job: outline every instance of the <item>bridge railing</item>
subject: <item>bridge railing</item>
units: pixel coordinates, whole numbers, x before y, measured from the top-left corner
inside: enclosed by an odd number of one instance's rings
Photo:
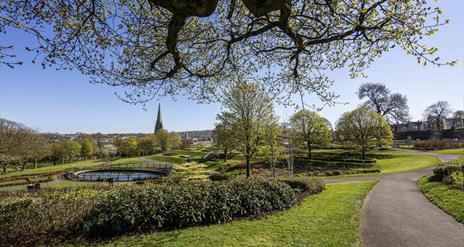
[[[103,164],[97,165],[78,168],[66,169],[64,174],[65,178],[79,180],[97,180],[105,179],[101,175],[91,174],[82,174],[76,175],[77,172],[86,170],[90,171],[94,171],[111,169],[115,169],[117,168],[127,170],[143,170],[160,172],[160,174],[168,174],[170,170],[172,165],[168,163],[128,163],[126,164]],[[114,181],[131,181],[145,179],[151,179],[159,176],[159,174],[153,173],[146,173],[149,175],[145,176],[139,175],[139,178],[133,178],[129,175],[120,175],[114,178],[113,177]]]

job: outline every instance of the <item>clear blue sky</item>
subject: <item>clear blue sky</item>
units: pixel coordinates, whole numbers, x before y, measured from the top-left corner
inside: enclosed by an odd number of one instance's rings
[[[90,84],[87,78],[77,72],[59,71],[52,69],[43,70],[39,65],[30,63],[30,55],[24,51],[24,45],[28,44],[28,36],[12,32],[0,37],[1,43],[15,43],[19,57],[25,58],[25,64],[12,70],[0,65],[0,117],[20,122],[44,132],[57,132],[66,133],[83,132],[92,133],[149,132],[153,131],[157,102],[153,102],[144,109],[141,105],[131,105],[118,100],[114,93],[117,89],[103,85]],[[369,78],[349,79],[347,72],[342,70],[333,72],[328,75],[336,81],[333,90],[340,95],[339,101],[349,103],[345,105],[341,104],[322,110],[321,114],[334,123],[343,112],[351,110],[361,103],[354,93],[362,82],[383,82],[394,92],[399,92],[408,96],[411,116],[415,120],[422,119],[422,114],[425,107],[439,100],[447,100],[455,110],[464,108],[464,0],[440,0],[439,5],[444,11],[443,17],[451,19],[451,23],[426,42],[439,48],[438,53],[443,60],[460,60],[455,67],[439,67],[418,65],[414,57],[408,56],[402,51],[398,49],[391,52],[378,59],[368,71]],[[179,97],[175,102],[168,97],[161,100],[165,128],[176,131],[206,129],[212,129],[216,114],[221,110],[218,104],[201,105]],[[283,121],[292,114],[293,110],[278,106],[277,111]]]

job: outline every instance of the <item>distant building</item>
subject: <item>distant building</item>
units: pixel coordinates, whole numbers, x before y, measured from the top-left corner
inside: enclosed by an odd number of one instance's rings
[[[160,104],[158,106],[158,110],[157,119],[155,124],[154,133],[155,133],[161,129],[163,129],[163,126],[161,113]]]
[[[434,122],[429,120],[425,120],[427,121],[411,121],[404,123],[391,125],[392,131],[395,133],[415,131],[434,131],[438,130],[438,128]],[[444,118],[441,125],[443,129],[443,130],[456,129],[464,129],[464,120],[455,118]]]

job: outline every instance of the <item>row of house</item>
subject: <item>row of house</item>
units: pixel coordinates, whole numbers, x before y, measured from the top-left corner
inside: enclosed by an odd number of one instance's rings
[[[406,123],[396,124],[391,125],[392,131],[395,133],[415,131],[431,131],[438,130],[438,128],[434,122],[435,121],[431,121],[427,120],[428,121],[410,121]],[[442,130],[459,129],[464,129],[464,119],[454,118],[443,118],[441,126],[442,126]]]

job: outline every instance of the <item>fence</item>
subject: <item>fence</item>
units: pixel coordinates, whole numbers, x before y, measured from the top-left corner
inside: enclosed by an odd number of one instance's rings
[[[92,166],[83,168],[71,169],[67,169],[65,172],[64,177],[70,179],[81,181],[104,181],[110,178],[114,181],[132,181],[152,179],[156,179],[162,176],[168,175],[171,168],[171,164],[147,163],[132,163],[130,164],[105,164]],[[128,172],[134,174],[123,174],[123,172]],[[103,171],[99,175],[98,171]],[[79,173],[80,170],[83,173]],[[96,173],[98,174],[91,174]]]

